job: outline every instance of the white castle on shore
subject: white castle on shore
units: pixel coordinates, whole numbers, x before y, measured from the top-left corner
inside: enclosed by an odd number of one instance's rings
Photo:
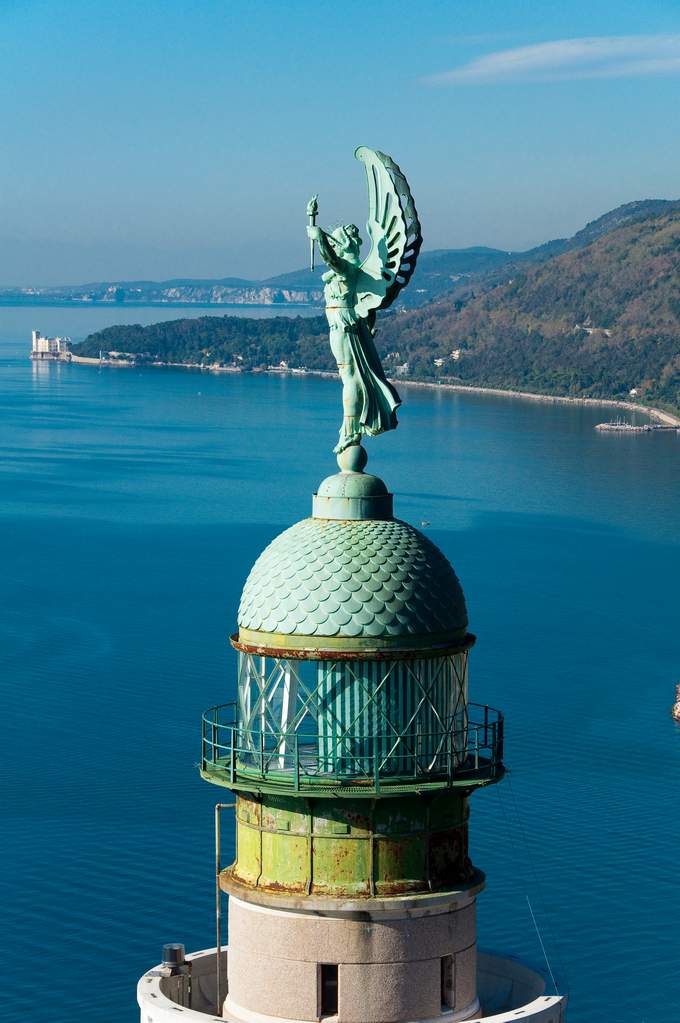
[[[63,360],[70,361],[71,355],[70,348],[71,342],[71,338],[66,336],[44,337],[39,330],[32,330],[32,342],[31,359],[36,360]]]

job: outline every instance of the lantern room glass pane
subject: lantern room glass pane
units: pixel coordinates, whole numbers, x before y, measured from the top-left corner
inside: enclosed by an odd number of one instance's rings
[[[467,651],[442,657],[385,661],[351,660],[324,661],[265,657],[241,652],[238,688],[238,759],[242,764],[268,771],[299,772],[311,776],[373,778],[377,776],[419,776],[450,771],[465,757],[467,737]]]

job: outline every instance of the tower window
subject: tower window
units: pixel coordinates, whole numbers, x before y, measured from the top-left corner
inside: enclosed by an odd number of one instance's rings
[[[448,955],[441,958],[441,1003],[443,1012],[455,1008],[454,973],[454,964],[452,955]]]
[[[337,1015],[338,1009],[338,964],[320,964],[320,1017]]]

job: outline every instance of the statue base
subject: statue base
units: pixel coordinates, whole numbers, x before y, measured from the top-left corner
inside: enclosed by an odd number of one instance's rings
[[[360,443],[349,447],[337,455],[337,460],[341,471],[323,480],[313,498],[313,517],[325,519],[344,520],[389,520],[393,518],[393,496],[379,477],[362,472],[367,463],[367,453]]]
[[[337,463],[342,472],[363,473],[368,461],[368,455],[366,451],[360,443],[349,446],[337,455]]]

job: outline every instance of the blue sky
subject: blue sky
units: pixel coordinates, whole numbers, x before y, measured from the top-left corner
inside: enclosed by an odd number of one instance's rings
[[[678,0],[525,2],[521,0],[420,0],[416,2],[227,0],[0,0],[0,283],[52,283],[115,278],[236,275],[255,278],[305,265],[304,208],[310,193],[320,192],[321,223],[366,219],[363,171],[351,154],[360,143],[388,151],[408,174],[422,218],[426,249],[481,244],[519,249],[572,232],[602,212],[634,198],[680,196],[680,4]]]

